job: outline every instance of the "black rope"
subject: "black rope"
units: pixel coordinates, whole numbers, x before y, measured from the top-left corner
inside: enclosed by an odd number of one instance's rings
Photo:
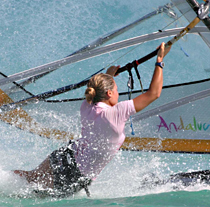
[[[171,85],[163,86],[163,89],[178,87],[180,87],[188,85],[192,85],[200,83],[202,83],[210,81],[210,78],[206,79],[200,80],[199,81],[195,81],[184,83],[177,84]],[[85,99],[85,97],[82,97],[78,98],[67,99],[57,100],[46,100],[44,101],[52,103],[65,102],[80,101],[81,101]],[[120,97],[122,95],[126,95],[130,92],[123,92],[119,93]],[[133,94],[138,93],[143,91],[140,90],[139,90],[132,91]],[[149,89],[144,89],[143,92],[145,92]]]

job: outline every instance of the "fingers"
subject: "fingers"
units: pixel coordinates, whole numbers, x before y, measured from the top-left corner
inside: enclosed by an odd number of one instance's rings
[[[116,76],[115,75],[117,71],[120,67],[120,65],[116,66],[112,66],[108,68],[106,74],[108,74],[112,76]]]
[[[163,41],[160,46],[159,44],[159,46],[155,49],[159,49],[164,46],[165,46],[165,43]]]
[[[171,49],[171,45],[170,47],[165,47],[165,43],[164,42],[162,43],[161,44],[157,49],[159,48],[157,56],[157,62],[162,62],[163,59],[167,54],[170,50]]]
[[[120,67],[120,65],[118,65],[117,67],[116,65],[116,70],[115,75],[117,72],[117,71]],[[119,75],[119,74],[116,75],[113,76],[115,77]]]
[[[161,46],[160,44],[159,49],[157,55],[157,62],[162,62],[162,61],[164,57],[165,43],[161,43]]]

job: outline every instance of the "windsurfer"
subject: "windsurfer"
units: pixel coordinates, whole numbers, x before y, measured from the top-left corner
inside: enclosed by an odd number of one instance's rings
[[[92,77],[88,83],[87,88],[85,92],[86,100],[82,103],[80,111],[81,115],[82,133],[82,137],[76,141],[70,142],[67,146],[55,151],[46,158],[38,167],[31,171],[15,170],[14,173],[26,178],[29,183],[37,183],[46,188],[54,189],[68,195],[77,192],[83,188],[86,190],[87,195],[89,195],[87,187],[96,177],[102,170],[112,159],[119,149],[125,140],[124,127],[126,122],[130,116],[140,111],[146,107],[160,96],[162,90],[163,80],[163,66],[162,61],[166,54],[170,51],[170,47],[165,48],[165,44],[163,42],[158,49],[157,60],[150,86],[148,91],[138,96],[132,100],[124,101],[118,103],[118,98],[119,96],[116,83],[113,78],[121,66],[112,66],[108,69],[106,74],[98,74]]]

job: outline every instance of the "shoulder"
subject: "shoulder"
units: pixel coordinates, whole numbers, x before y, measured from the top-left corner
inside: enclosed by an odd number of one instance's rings
[[[85,99],[81,105],[80,109],[80,113],[82,117],[86,117],[87,119],[87,117],[92,118],[98,116],[104,111],[105,111],[109,108],[111,108],[111,106],[109,106],[106,104],[102,102],[99,102],[95,104],[89,104]]]

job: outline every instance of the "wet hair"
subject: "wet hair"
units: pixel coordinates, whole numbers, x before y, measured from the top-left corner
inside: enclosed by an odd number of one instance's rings
[[[87,85],[87,88],[85,92],[86,99],[89,104],[93,103],[93,104],[107,99],[107,91],[109,90],[113,90],[114,86],[114,80],[112,76],[107,74],[100,73],[92,77],[89,81]]]

